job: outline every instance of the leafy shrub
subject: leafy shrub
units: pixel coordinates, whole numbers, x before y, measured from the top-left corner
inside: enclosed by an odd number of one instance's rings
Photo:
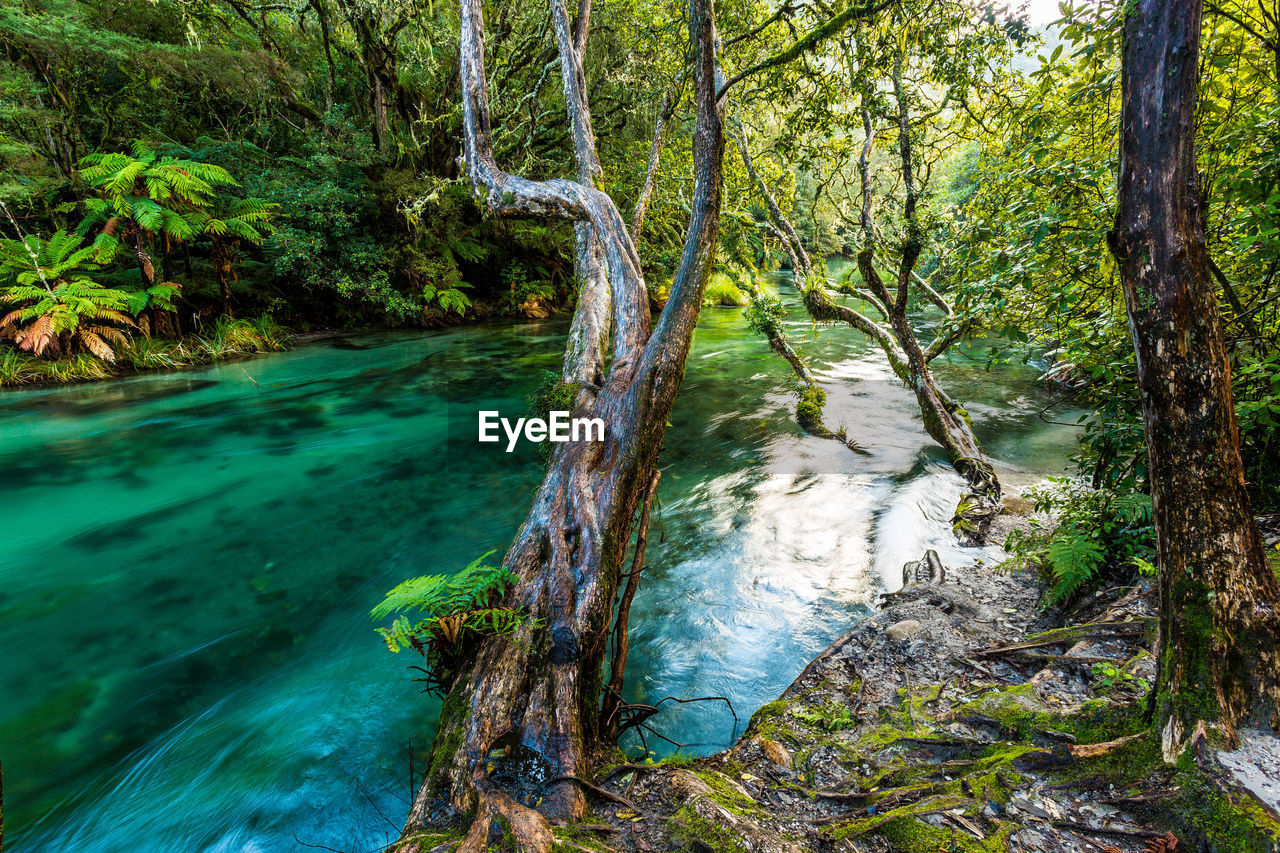
[[[525,622],[524,614],[513,608],[499,606],[502,597],[518,578],[504,568],[482,564],[495,551],[489,551],[453,575],[429,575],[405,581],[387,593],[385,599],[370,612],[374,619],[383,619],[394,614],[411,611],[424,613],[414,624],[404,615],[396,616],[390,627],[377,629],[392,653],[411,648],[425,658],[426,666],[420,668],[428,691],[443,695],[459,666],[480,637],[512,634]]]
[[[779,297],[758,288],[750,296],[749,303],[743,312],[750,328],[757,333],[771,339],[777,333],[781,331],[781,324],[787,315],[786,309]]]
[[[512,260],[503,270],[501,277],[506,289],[501,302],[502,308],[508,312],[534,313],[539,307],[539,303],[551,301],[555,296],[555,289],[550,280],[544,276],[539,276],[538,272],[545,273],[545,270],[536,271],[524,261]]]
[[[1051,480],[1051,485],[1031,490],[1027,496],[1033,499],[1037,511],[1053,514],[1057,520],[1056,528],[1036,529],[1030,532],[1013,531],[1003,545],[1012,555],[1009,562],[1016,565],[1035,566],[1046,572],[1050,584],[1046,594],[1047,603],[1064,603],[1104,576],[1127,571],[1149,574],[1154,573],[1154,532],[1151,520],[1151,500],[1147,495],[1135,492],[1121,493],[1105,489],[1091,489],[1077,482],[1063,478]]]

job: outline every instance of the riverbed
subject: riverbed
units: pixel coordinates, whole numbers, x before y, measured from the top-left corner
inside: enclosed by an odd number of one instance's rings
[[[418,691],[408,653],[388,654],[367,614],[386,589],[408,576],[455,570],[487,550],[506,547],[542,471],[534,448],[476,443],[476,411],[489,408],[520,417],[527,396],[558,363],[567,319],[542,321],[490,323],[427,333],[392,333],[332,339],[250,361],[87,386],[0,394],[0,464],[7,493],[0,533],[0,735],[8,840],[14,850],[122,852],[295,851],[315,844],[351,852],[374,850],[395,834],[409,802],[411,772],[421,773],[438,703]],[[664,473],[650,536],[648,571],[633,611],[628,699],[727,695],[741,721],[783,691],[809,659],[871,610],[877,593],[896,586],[902,563],[933,547],[952,564],[976,555],[955,545],[947,523],[962,484],[923,431],[914,397],[894,379],[878,350],[849,328],[812,328],[786,288],[790,336],[808,355],[829,395],[827,422],[847,429],[858,449],[805,435],[793,422],[793,376],[733,308],[704,310],[661,462]],[[1041,413],[1051,399],[1028,364],[985,365],[982,341],[957,350],[936,368],[943,385],[966,406],[1008,489],[1064,472],[1075,442],[1074,412]],[[654,730],[698,754],[725,748],[737,733],[725,703],[664,704]],[[646,744],[660,754],[675,747],[650,735]]]

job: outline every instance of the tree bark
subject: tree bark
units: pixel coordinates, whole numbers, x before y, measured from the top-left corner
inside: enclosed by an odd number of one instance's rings
[[[585,815],[585,801],[579,788],[565,781],[548,785],[537,810],[516,801],[489,772],[489,752],[499,741],[538,761],[552,778],[583,774],[599,741],[602,670],[617,586],[636,511],[649,484],[666,423],[680,385],[718,236],[723,145],[722,116],[718,102],[713,0],[692,0],[689,21],[697,115],[694,145],[696,180],[687,239],[668,303],[650,334],[648,299],[634,247],[612,199],[592,186],[567,180],[529,181],[499,170],[492,155],[484,62],[484,27],[480,0],[462,0],[460,50],[466,167],[472,183],[494,213],[587,221],[599,240],[611,291],[612,359],[598,394],[580,412],[605,420],[605,441],[558,444],[529,513],[503,563],[520,578],[506,600],[527,615],[515,636],[489,637],[482,643],[471,666],[459,674],[444,705],[429,768],[396,851],[421,850],[421,830],[444,812],[473,812],[472,826],[459,851],[483,851],[495,818],[505,819],[521,850],[550,851],[553,840],[547,817],[571,820]]]
[[[562,381],[579,386],[578,402],[584,405],[590,402],[602,382],[608,345],[610,304],[611,299],[604,248],[598,233],[588,220],[575,223],[575,273],[579,282],[578,303],[571,326],[562,369]],[[581,0],[576,29],[571,29],[566,0],[551,0],[552,21],[559,53],[563,88],[574,147],[578,181],[582,186],[595,187],[603,172],[595,145],[583,65],[591,8],[589,0]]]
[[[1175,760],[1200,721],[1218,725],[1230,744],[1240,723],[1262,719],[1280,728],[1280,592],[1266,562],[1246,491],[1228,362],[1206,248],[1194,144],[1194,125],[1202,6],[1200,0],[1136,0],[1126,11],[1122,68],[1121,166],[1115,227],[1107,239],[1119,265],[1137,360],[1148,454],[1159,569],[1160,603],[1160,664],[1156,707],[1166,760]]]

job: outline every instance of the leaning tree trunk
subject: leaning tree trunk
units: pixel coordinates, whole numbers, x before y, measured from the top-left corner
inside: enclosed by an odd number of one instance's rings
[[[1174,760],[1201,722],[1219,725],[1228,742],[1236,742],[1236,728],[1242,721],[1263,719],[1280,728],[1280,591],[1268,567],[1246,493],[1229,368],[1205,242],[1194,142],[1198,55],[1202,8],[1201,0],[1136,0],[1126,11],[1122,72],[1121,164],[1115,229],[1107,236],[1120,269],[1136,352],[1147,445],[1159,568],[1161,638],[1157,706],[1166,760]]]
[[[991,522],[1000,510],[1001,486],[977,439],[965,410],[938,385],[929,364],[954,342],[956,335],[941,335],[926,349],[921,346],[907,313],[912,287],[952,315],[948,302],[914,272],[922,247],[917,213],[918,193],[915,180],[908,107],[902,84],[901,58],[895,63],[894,90],[898,106],[899,151],[905,194],[903,209],[909,232],[898,254],[896,287],[890,290],[872,263],[879,242],[873,218],[869,158],[876,138],[868,109],[863,111],[865,140],[858,164],[862,190],[861,226],[864,244],[858,256],[858,268],[864,287],[851,289],[851,294],[867,302],[881,316],[879,321],[830,297],[821,263],[814,265],[791,223],[757,171],[742,134],[735,137],[747,171],[765,203],[777,235],[793,261],[797,283],[810,316],[817,322],[843,322],[871,337],[884,352],[895,375],[916,395],[926,431],[947,453],[949,460],[968,485],[953,514],[952,523],[957,537],[966,545],[982,544]]]
[[[796,422],[807,432],[815,437],[834,439],[856,451],[857,443],[849,439],[844,430],[832,431],[824,422],[824,410],[827,394],[817,380],[807,362],[787,339],[781,322],[785,312],[781,305],[763,294],[753,280],[750,293],[750,322],[753,328],[765,337],[771,349],[786,361],[799,381],[799,399],[795,411]],[[813,273],[810,258],[793,227],[756,170],[746,142],[745,135],[741,130],[734,136],[741,158],[769,211],[765,227],[778,241],[790,259],[794,277],[801,291]]]
[[[578,414],[605,420],[604,442],[558,444],[532,507],[503,563],[520,578],[506,600],[527,615],[515,636],[489,637],[482,643],[471,666],[459,674],[445,702],[427,776],[414,803],[397,851],[420,850],[420,830],[429,824],[442,800],[450,810],[475,814],[461,851],[483,851],[495,818],[505,819],[522,850],[547,851],[553,842],[548,818],[573,819],[585,815],[585,800],[575,785],[558,777],[584,773],[598,738],[603,662],[621,566],[637,508],[649,485],[665,426],[680,384],[704,290],[714,256],[719,222],[723,137],[716,95],[715,32],[712,0],[692,0],[689,20],[697,117],[694,145],[696,179],[688,235],[668,303],[650,335],[648,300],[634,247],[612,199],[593,187],[565,180],[533,182],[502,172],[492,158],[484,62],[484,27],[480,0],[462,0],[460,49],[466,164],[470,179],[495,213],[588,222],[599,243],[609,279],[612,361],[597,395],[579,396]],[[490,773],[489,752],[496,745],[512,748],[521,758],[541,765],[550,780],[537,810],[517,802]],[[563,15],[563,0],[553,0],[553,14]]]

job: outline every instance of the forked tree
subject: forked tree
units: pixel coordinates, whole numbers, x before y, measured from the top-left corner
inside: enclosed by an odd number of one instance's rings
[[[856,258],[860,286],[851,279],[841,289],[870,306],[870,315],[832,298],[824,265],[811,259],[797,232],[755,166],[745,135],[734,136],[749,175],[768,212],[770,229],[791,259],[796,281],[808,313],[818,323],[844,323],[872,338],[884,353],[894,374],[915,394],[927,434],[945,450],[955,470],[965,478],[969,490],[961,497],[952,520],[957,534],[968,545],[982,542],[992,519],[1000,510],[1001,486],[962,406],[939,385],[930,366],[963,333],[963,325],[953,324],[927,345],[922,345],[907,310],[913,295],[928,300],[954,319],[952,305],[915,271],[924,246],[923,229],[918,216],[919,192],[910,103],[903,77],[901,53],[893,59],[892,78],[893,123],[903,196],[901,203],[905,238],[892,247],[875,223],[870,158],[877,139],[871,111],[865,96],[862,112],[865,138],[858,161],[861,207],[857,226],[862,238]],[[880,269],[890,268],[893,278],[886,282]]]
[[[1166,760],[1176,760],[1188,743],[1216,726],[1227,743],[1235,744],[1240,724],[1262,721],[1280,729],[1280,590],[1268,566],[1250,506],[1241,459],[1230,372],[1206,244],[1194,140],[1202,0],[1137,0],[1125,7],[1119,193],[1114,231],[1107,236],[1120,270],[1135,348],[1148,454],[1159,570],[1160,662],[1155,706]]]
[[[445,799],[456,811],[475,815],[460,851],[485,850],[495,818],[501,818],[522,850],[550,851],[553,841],[548,818],[575,820],[587,812],[581,789],[563,777],[585,773],[592,753],[613,726],[601,722],[602,670],[622,566],[640,505],[649,493],[664,429],[682,379],[703,292],[714,260],[719,226],[723,141],[713,0],[690,0],[691,82],[697,111],[694,145],[695,182],[686,241],[667,304],[652,328],[646,289],[633,241],[612,199],[593,185],[598,171],[581,63],[590,15],[590,0],[580,0],[575,29],[563,0],[550,0],[578,169],[578,180],[531,181],[503,171],[493,157],[486,80],[482,0],[461,0],[460,69],[466,171],[474,188],[495,215],[565,220],[577,222],[578,262],[583,288],[566,351],[564,379],[580,385],[574,413],[604,420],[604,442],[558,444],[528,514],[503,562],[519,579],[506,600],[526,616],[515,635],[485,638],[470,665],[458,674],[445,701],[428,771],[395,850],[418,851],[422,829],[431,823],[433,805]],[[538,756],[551,780],[537,810],[519,803],[495,781],[488,768],[490,751],[499,743]]]

